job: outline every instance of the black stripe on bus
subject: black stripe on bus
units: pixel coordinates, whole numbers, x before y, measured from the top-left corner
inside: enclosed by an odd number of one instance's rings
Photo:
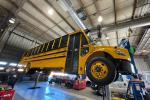
[[[40,57],[49,55],[54,54],[66,52],[66,50],[64,51],[62,51],[49,54],[38,56],[30,58],[27,59],[30,59]],[[25,60],[27,60],[26,58]]]
[[[37,61],[49,59],[60,58],[65,57],[67,56],[58,56],[60,57],[55,57],[42,59],[36,60],[32,60],[31,63],[33,61]]]

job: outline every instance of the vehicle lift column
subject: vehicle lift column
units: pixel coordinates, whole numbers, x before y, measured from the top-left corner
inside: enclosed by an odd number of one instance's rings
[[[143,87],[144,89],[145,87],[144,81],[140,80],[140,77],[138,75],[138,71],[135,64],[134,57],[134,52],[135,52],[134,48],[131,47],[128,39],[122,39],[120,45],[121,46],[127,49],[129,52],[131,60],[131,64],[132,63],[134,67],[135,75],[136,75],[138,79],[136,80],[130,80],[128,85],[126,98],[130,98],[129,95],[133,95],[134,100],[144,100],[143,93],[144,95],[143,91]]]
[[[106,91],[103,91],[103,100],[111,100],[111,92],[109,88],[109,85],[105,85],[107,86],[104,86],[104,90]]]
[[[103,100],[111,100],[111,92],[109,88],[109,85],[106,85],[102,87],[104,88],[103,95]],[[97,34],[98,38],[101,38],[102,36],[102,29],[101,25],[98,25],[96,31],[97,29]]]
[[[134,57],[134,53],[135,49],[134,51],[133,49],[130,45],[130,43],[128,39],[122,39],[120,43],[120,46],[127,49],[130,55],[131,61],[132,65],[133,63],[135,74],[138,74],[138,71],[135,64]]]
[[[39,80],[40,76],[42,72],[37,72],[36,70],[36,75],[37,73],[35,80],[33,87],[27,88],[30,89],[36,89],[41,88],[37,86],[37,84]]]

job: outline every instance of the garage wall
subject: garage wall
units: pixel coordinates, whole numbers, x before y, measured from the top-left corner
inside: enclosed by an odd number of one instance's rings
[[[15,47],[11,45],[6,44],[2,51],[1,53],[0,51],[0,61],[13,62],[17,63],[20,59],[21,56],[25,50]]]
[[[136,66],[138,70],[138,72],[146,71],[150,71],[150,67],[147,61],[149,59],[145,59],[148,57],[139,56],[141,57],[135,57],[135,60]]]
[[[150,53],[145,59],[149,66],[150,66]]]

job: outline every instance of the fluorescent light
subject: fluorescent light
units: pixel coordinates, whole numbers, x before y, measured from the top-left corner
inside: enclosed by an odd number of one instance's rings
[[[111,38],[107,37],[105,39],[107,40]]]
[[[0,67],[0,70],[4,70],[4,67]]]
[[[53,15],[54,11],[52,8],[48,10],[48,14],[51,15]]]
[[[18,69],[19,72],[23,72],[25,70],[21,69]]]
[[[11,63],[8,65],[13,66],[17,66],[17,63]]]
[[[57,72],[51,72],[50,74],[51,78],[53,75],[60,76],[67,76],[68,74],[67,73]]]
[[[16,23],[15,22],[15,20],[16,19],[13,18],[9,19],[9,22],[12,24]]]
[[[23,65],[22,64],[18,64],[18,67],[22,67]]]
[[[142,52],[147,52],[147,50],[142,50]]]
[[[97,20],[98,20],[99,23],[101,23],[103,19],[102,16],[99,16]]]
[[[0,65],[6,65],[8,63],[6,62],[0,61]]]

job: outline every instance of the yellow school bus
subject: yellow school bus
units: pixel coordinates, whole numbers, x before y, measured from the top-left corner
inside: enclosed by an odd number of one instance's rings
[[[90,80],[100,85],[105,85],[109,84],[118,78],[118,73],[125,74],[130,74],[132,73],[130,65],[130,57],[127,49],[117,47],[109,46],[99,46],[90,41],[89,37],[87,36],[87,32],[81,30],[81,31],[76,32],[66,35],[43,44],[25,52],[20,61],[20,64],[26,65],[26,68],[28,72],[32,73],[36,71],[37,70],[41,70],[46,73],[50,73],[50,71],[61,71],[66,73],[73,74],[81,75],[86,74]]]

